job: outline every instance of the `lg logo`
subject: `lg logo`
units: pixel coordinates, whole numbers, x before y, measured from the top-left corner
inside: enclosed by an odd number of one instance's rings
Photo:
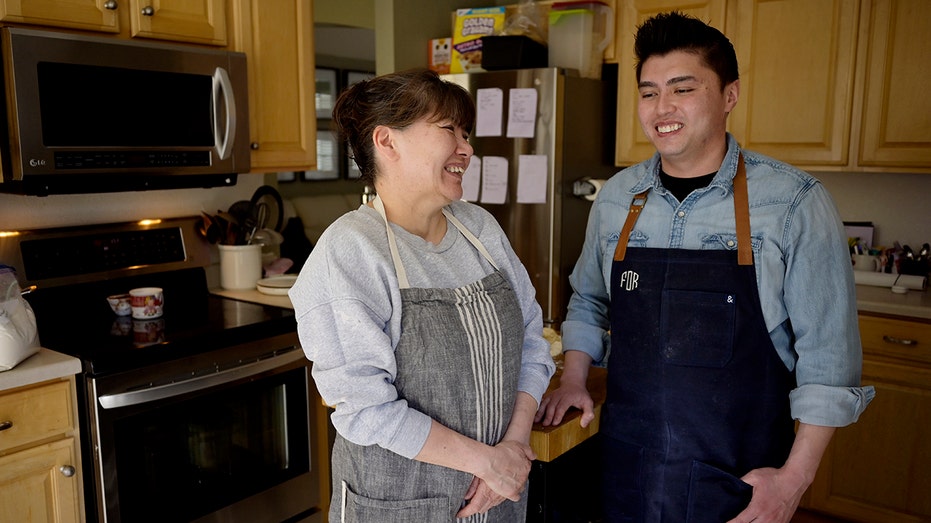
[[[38,167],[45,166],[46,164],[46,160],[42,159],[30,159],[28,164],[32,167]]]
[[[622,273],[620,277],[620,288],[625,290],[630,291],[634,289],[638,286],[639,274],[633,271],[629,270]]]

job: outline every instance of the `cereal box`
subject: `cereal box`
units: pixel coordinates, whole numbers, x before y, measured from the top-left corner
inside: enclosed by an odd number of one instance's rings
[[[498,33],[504,27],[506,7],[489,7],[487,8],[457,9],[456,14],[452,39],[453,49],[450,68],[450,72],[456,73],[482,71],[481,65],[482,59],[482,44],[481,37]]]
[[[450,72],[451,55],[452,47],[452,38],[439,38],[430,40],[429,57],[429,68],[439,74],[446,74]]]

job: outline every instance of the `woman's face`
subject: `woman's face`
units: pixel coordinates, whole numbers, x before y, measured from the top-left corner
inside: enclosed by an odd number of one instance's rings
[[[421,198],[439,197],[438,202],[441,206],[462,198],[462,177],[468,166],[474,151],[468,140],[468,133],[462,128],[447,120],[431,121],[427,118],[423,118],[405,129],[396,131],[402,174],[397,182],[405,184],[408,194],[415,195]]]

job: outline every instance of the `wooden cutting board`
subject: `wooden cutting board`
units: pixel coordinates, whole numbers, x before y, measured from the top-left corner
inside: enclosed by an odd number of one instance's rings
[[[600,420],[601,408],[605,400],[607,370],[599,367],[591,367],[588,374],[587,386],[593,400],[595,417],[587,427],[582,428],[579,423],[582,411],[574,408],[567,412],[559,425],[545,427],[540,424],[534,424],[529,443],[536,453],[538,461],[550,462],[598,432]],[[557,370],[550,383],[549,391],[558,387],[563,366],[562,355],[556,358]]]

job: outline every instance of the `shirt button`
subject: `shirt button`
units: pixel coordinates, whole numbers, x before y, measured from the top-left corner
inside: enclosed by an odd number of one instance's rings
[[[685,212],[680,210],[679,212],[678,210],[677,216],[681,218],[685,216],[686,213]]]
[[[735,244],[736,243],[732,240],[728,240],[726,243],[727,246],[729,247],[733,247]]]

